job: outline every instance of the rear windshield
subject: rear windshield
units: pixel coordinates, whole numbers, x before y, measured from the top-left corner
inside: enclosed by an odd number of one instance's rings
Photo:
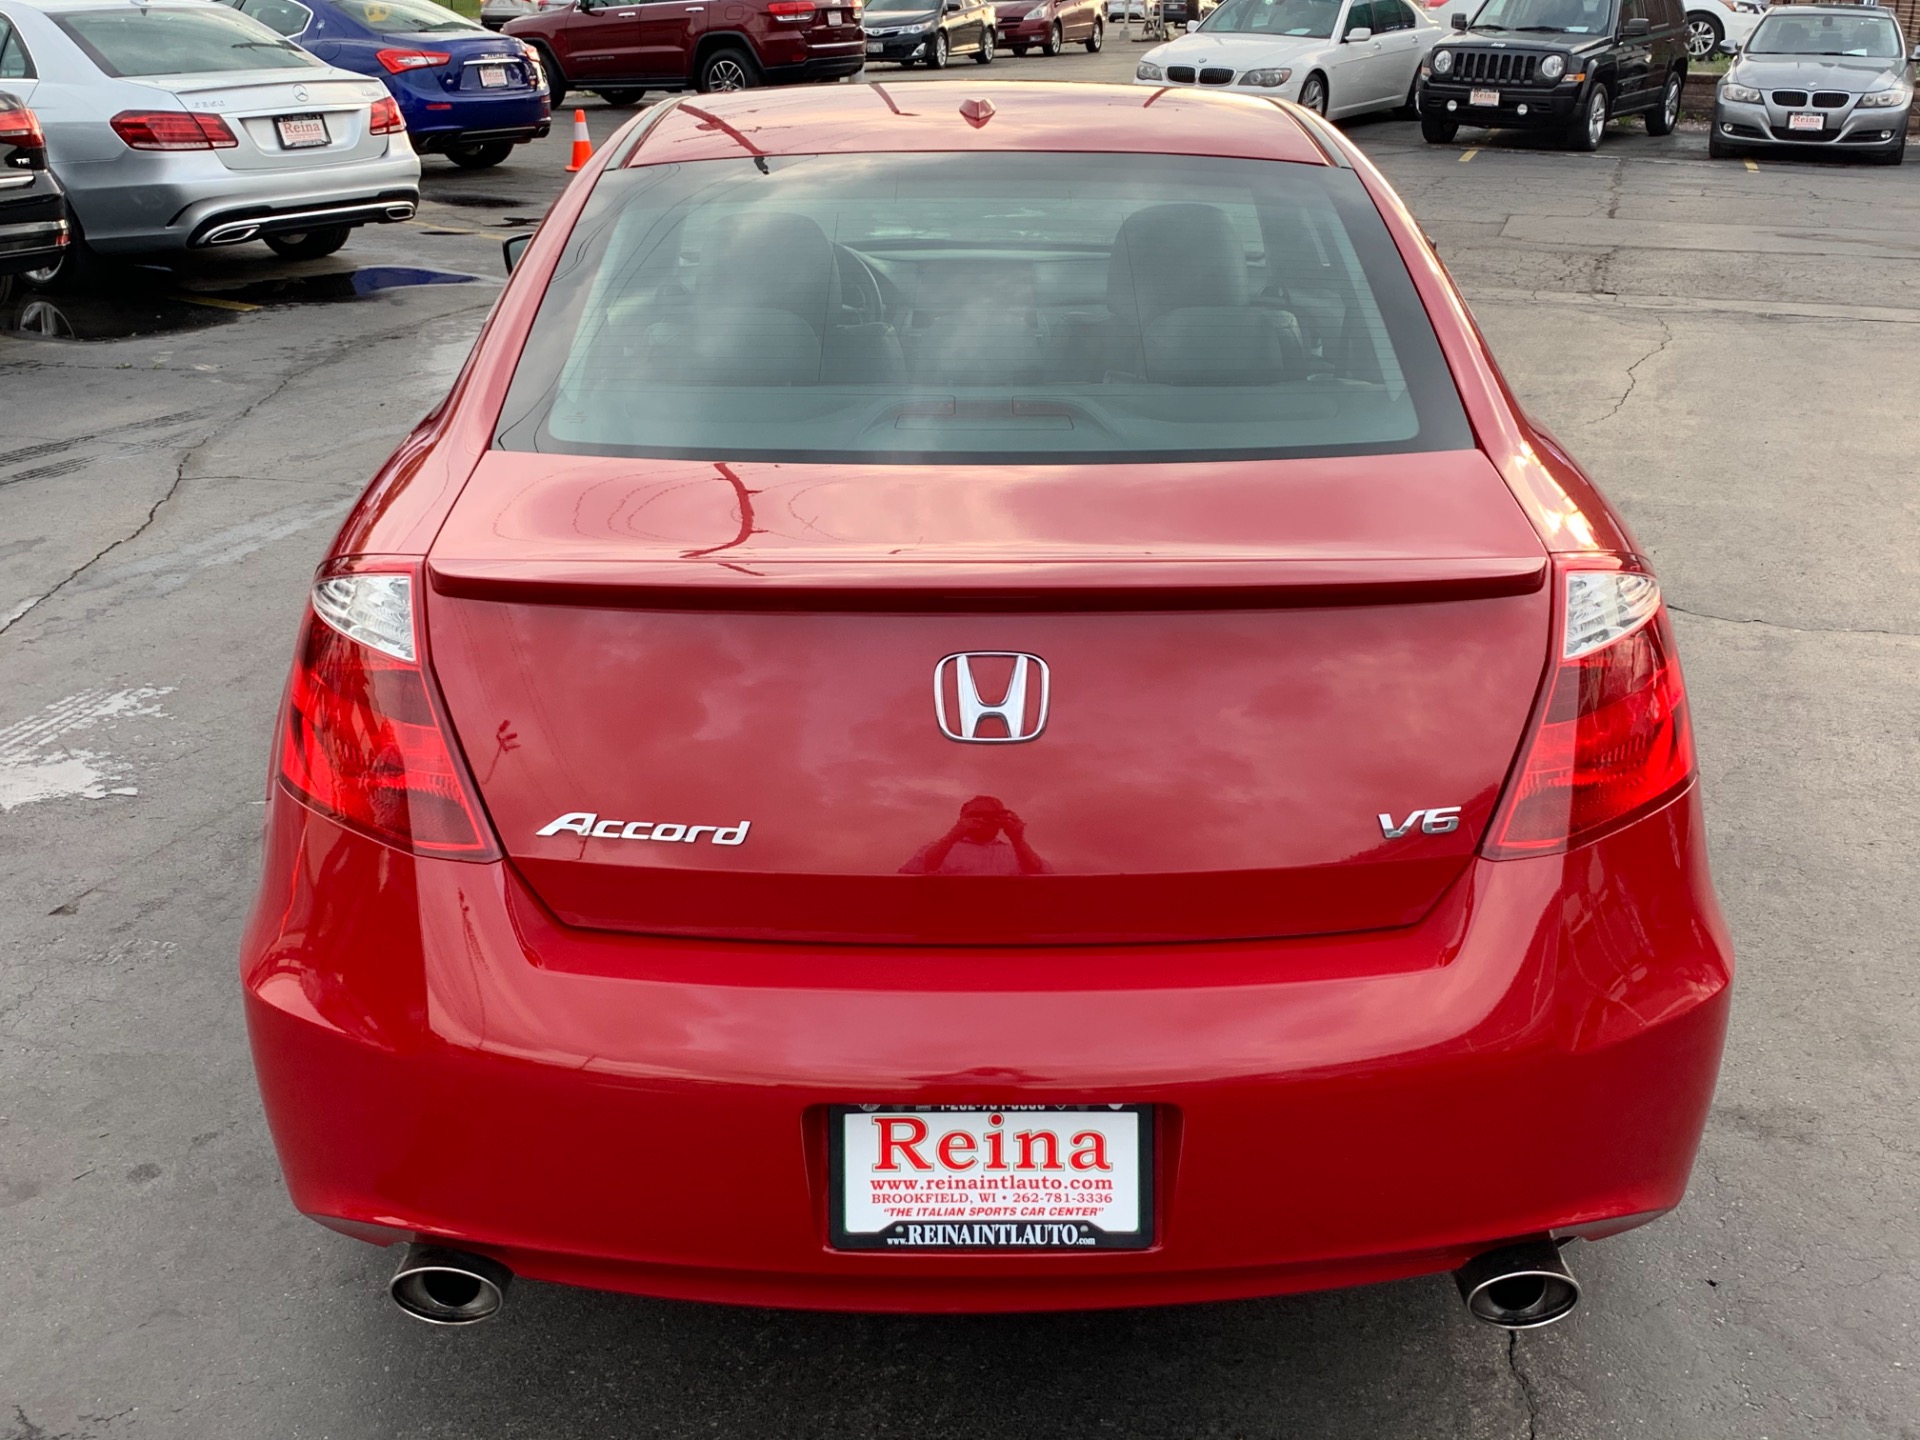
[[[450,11],[432,0],[335,0],[336,7],[353,20],[377,34],[394,35],[457,32],[485,32],[483,27]]]
[[[320,67],[322,63],[260,23],[223,7],[211,5],[192,8],[116,9],[55,14],[52,18],[105,74],[118,78],[247,70]]]
[[[608,171],[570,237],[513,378],[496,442],[508,450],[711,459],[755,458],[826,461],[953,459],[1040,463],[1383,453],[1472,447],[1472,437],[1430,324],[1379,213],[1351,171],[1293,164],[1174,156],[999,153],[741,158]]]
[[[1883,15],[1850,15],[1816,14],[1794,16],[1768,15],[1745,47],[1749,54],[1848,56],[1885,59],[1900,59],[1903,53],[1899,34],[1891,18]]]

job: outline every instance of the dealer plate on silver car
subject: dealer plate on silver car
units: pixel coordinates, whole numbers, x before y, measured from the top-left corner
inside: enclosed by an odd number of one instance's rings
[[[331,142],[323,116],[316,114],[275,117],[275,123],[281,147],[287,150],[323,147]]]
[[[1788,119],[1788,128],[1793,131],[1822,131],[1825,127],[1825,116],[1818,112],[1790,112]]]
[[[1479,108],[1498,108],[1500,101],[1500,95],[1498,90],[1488,89],[1473,89],[1470,93],[1469,102],[1471,106]]]
[[[831,1107],[829,1117],[830,1244],[837,1249],[1019,1252],[1146,1248],[1153,1240],[1151,1105],[1003,1107]]]

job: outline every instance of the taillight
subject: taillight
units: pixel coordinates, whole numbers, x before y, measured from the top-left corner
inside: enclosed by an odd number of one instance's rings
[[[404,118],[395,100],[390,97],[382,97],[373,103],[370,113],[370,133],[376,135],[389,134],[404,131],[406,127]]]
[[[376,58],[388,72],[396,74],[420,69],[437,68],[447,65],[452,58],[449,53],[397,48],[389,48],[376,51]]]
[[[1682,790],[1695,774],[1695,760],[1684,689],[1668,618],[1655,579],[1634,571],[1573,569],[1558,571],[1563,587],[1559,658],[1545,707],[1524,759],[1489,830],[1486,854],[1499,858],[1554,852],[1586,842],[1657,807]]]
[[[313,808],[375,839],[418,853],[465,859],[494,859],[498,855],[419,658],[412,573],[354,572],[327,577],[314,587],[289,688],[286,730],[280,746],[279,777],[289,791]]]
[[[800,22],[812,18],[816,11],[817,7],[813,0],[773,0],[766,8],[766,13],[775,20],[790,23]]]
[[[129,112],[116,114],[110,122],[112,129],[131,149],[163,151],[205,150],[237,147],[237,139],[222,118],[216,115],[194,112]]]
[[[45,144],[44,136],[34,112],[30,109],[8,106],[0,109],[0,144],[23,149],[43,149]]]

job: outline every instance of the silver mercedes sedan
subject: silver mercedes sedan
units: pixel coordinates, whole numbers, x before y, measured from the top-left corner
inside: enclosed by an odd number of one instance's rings
[[[259,238],[288,258],[313,258],[339,249],[357,225],[407,220],[417,208],[420,167],[397,106],[379,82],[325,64],[258,22],[228,8],[190,0],[0,0],[0,68],[6,89],[36,110],[45,131],[49,161],[67,191],[73,240],[60,264],[27,274],[30,284],[77,280],[96,256],[233,245]]]

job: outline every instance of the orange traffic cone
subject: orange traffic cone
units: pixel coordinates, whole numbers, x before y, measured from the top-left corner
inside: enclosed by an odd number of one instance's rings
[[[571,160],[566,168],[568,173],[578,172],[587,164],[593,154],[593,145],[588,129],[584,110],[576,109],[574,113],[574,125]]]

